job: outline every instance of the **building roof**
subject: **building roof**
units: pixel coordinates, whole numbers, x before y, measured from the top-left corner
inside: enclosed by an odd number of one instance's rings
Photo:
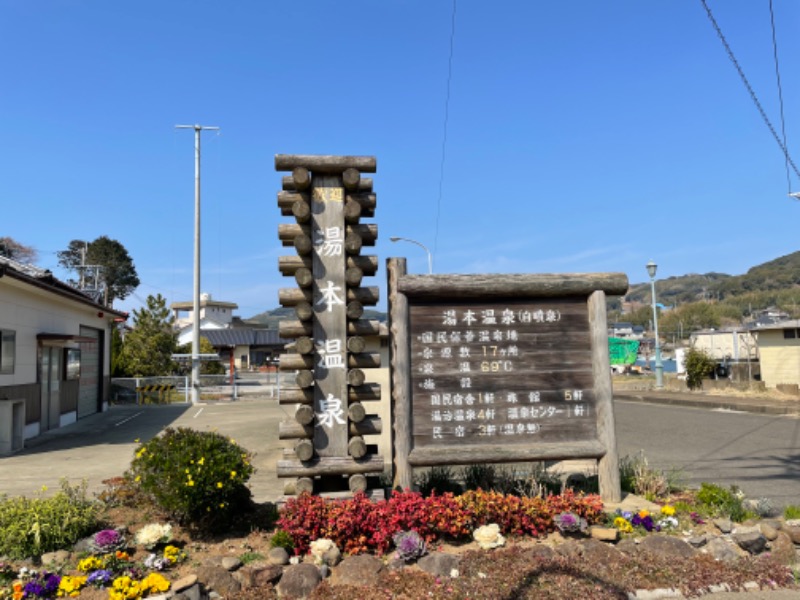
[[[786,320],[770,324],[759,325],[755,331],[775,330],[779,330],[793,328],[800,328],[800,320]]]
[[[201,297],[199,303],[200,308],[211,307],[236,309],[239,307],[236,303],[213,300],[209,298],[205,298]],[[182,302],[175,302],[170,305],[170,310],[191,311],[194,309],[194,305],[193,301],[184,301]]]
[[[46,270],[14,260],[4,256],[0,256],[0,278],[9,277],[26,284],[46,291],[72,301],[92,307],[109,314],[124,318],[129,317],[126,312],[118,311],[97,302],[92,298],[70,285],[54,277],[50,271]]]
[[[218,347],[246,345],[253,346],[272,346],[288,344],[291,340],[280,337],[278,331],[273,329],[250,329],[236,328],[234,329],[201,329],[201,336],[206,337],[213,346]]]

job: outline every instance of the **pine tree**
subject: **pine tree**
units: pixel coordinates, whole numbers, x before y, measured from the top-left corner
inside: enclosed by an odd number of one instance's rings
[[[133,310],[133,329],[125,337],[120,358],[122,367],[128,376],[135,377],[163,376],[171,374],[177,368],[172,358],[177,346],[177,336],[173,329],[173,319],[166,305],[166,299],[159,294],[155,296],[149,295],[146,300],[146,307]]]

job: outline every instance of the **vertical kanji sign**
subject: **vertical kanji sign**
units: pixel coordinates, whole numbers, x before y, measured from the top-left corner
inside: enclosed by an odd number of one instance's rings
[[[366,351],[365,336],[378,336],[380,328],[379,322],[362,319],[364,307],[378,304],[378,287],[362,286],[362,278],[375,275],[378,257],[361,255],[362,247],[375,245],[377,225],[360,223],[361,218],[373,217],[376,203],[371,179],[361,177],[361,172],[372,173],[376,168],[375,157],[296,155],[276,155],[276,171],[291,171],[291,175],[283,178],[278,204],[282,215],[295,218],[293,223],[279,225],[279,238],[285,246],[293,246],[298,256],[279,257],[279,268],[283,275],[294,277],[297,287],[280,289],[279,298],[281,305],[294,308],[298,320],[281,322],[280,336],[294,340],[280,359],[280,370],[295,372],[295,385],[281,391],[280,404],[295,407],[293,418],[280,424],[279,438],[296,442],[277,465],[278,477],[297,478],[286,487],[287,493],[311,492],[327,494],[350,493],[367,490],[367,475],[383,473],[383,459],[374,448],[365,442],[364,435],[381,433],[382,423],[377,416],[368,412],[368,403],[381,400],[380,385],[366,381],[365,368],[380,367],[380,356]]]

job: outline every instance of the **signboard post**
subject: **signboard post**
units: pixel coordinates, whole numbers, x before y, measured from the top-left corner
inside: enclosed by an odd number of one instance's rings
[[[599,462],[600,492],[611,502],[621,498],[612,401],[605,309],[605,293],[620,294],[628,290],[627,278],[621,274],[508,275],[406,275],[404,261],[392,258],[387,263],[392,344],[395,488],[411,487],[414,466],[515,462],[596,457]]]
[[[377,269],[377,256],[361,256],[361,247],[374,245],[377,235],[377,225],[360,223],[361,217],[373,217],[376,203],[371,179],[361,178],[361,172],[373,173],[377,167],[373,157],[296,155],[276,155],[275,160],[276,171],[291,171],[292,175],[283,178],[283,191],[278,193],[278,205],[283,215],[293,217],[296,223],[280,224],[278,234],[284,246],[293,246],[298,255],[279,258],[279,268],[284,275],[293,277],[298,287],[279,290],[279,303],[295,310],[297,320],[281,322],[280,336],[294,341],[280,357],[279,369],[294,372],[296,385],[283,390],[279,403],[295,406],[294,419],[280,424],[279,439],[297,440],[277,466],[277,476],[297,479],[285,488],[287,493],[349,494],[367,489],[366,475],[383,473],[383,459],[364,440],[364,434],[380,433],[382,425],[378,417],[367,413],[364,402],[380,399],[380,385],[366,383],[363,368],[380,366],[380,355],[365,352],[364,335],[379,335],[379,323],[362,319],[364,307],[378,303],[378,287],[361,287],[363,277],[374,275]]]

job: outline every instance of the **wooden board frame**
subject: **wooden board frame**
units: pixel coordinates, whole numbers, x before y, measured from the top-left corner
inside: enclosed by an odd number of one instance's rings
[[[407,275],[405,258],[389,258],[387,262],[389,310],[394,489],[409,489],[413,482],[413,468],[424,466],[576,459],[597,459],[600,491],[603,500],[615,502],[621,499],[607,335],[605,295],[622,295],[628,291],[628,278],[622,273],[529,274],[499,275]],[[591,413],[595,420],[590,427],[583,426],[577,439],[570,439],[570,430],[563,427],[556,441],[538,442],[535,435],[516,439],[509,443],[498,437],[487,443],[472,436],[434,438],[415,426],[414,391],[420,387],[419,371],[428,367],[419,356],[412,356],[412,345],[419,349],[419,339],[412,339],[412,312],[418,321],[427,316],[426,308],[432,307],[447,312],[454,307],[462,307],[466,311],[476,306],[510,305],[525,306],[538,303],[556,307],[565,302],[569,305],[584,304],[562,327],[577,340],[581,349],[579,361],[588,360],[579,377],[581,381],[590,381],[586,396],[591,398]],[[524,368],[513,376],[527,380],[534,376],[525,372],[525,363],[515,363],[513,369]],[[561,371],[560,380],[576,376],[568,365]],[[432,359],[431,369],[444,368]],[[416,407],[418,420],[422,420],[418,402]]]

